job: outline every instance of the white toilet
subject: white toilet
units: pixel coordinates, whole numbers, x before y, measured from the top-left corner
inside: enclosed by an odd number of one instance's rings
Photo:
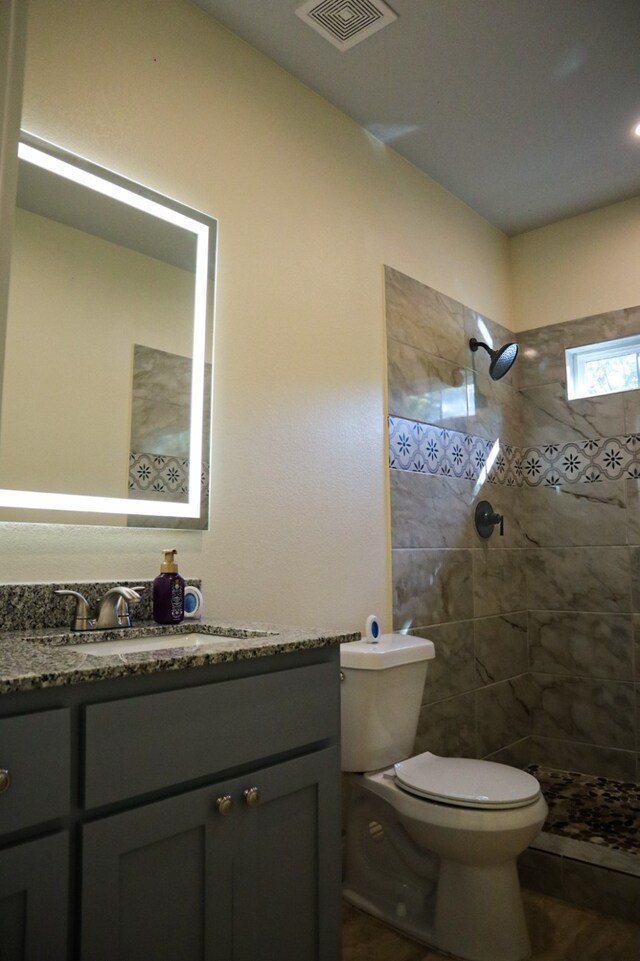
[[[342,693],[342,770],[350,773],[344,897],[352,903],[427,944],[469,961],[521,961],[531,955],[515,859],[539,833],[548,812],[536,778],[509,766],[481,760],[438,757],[428,752],[408,759],[416,734],[428,661],[436,654],[431,640],[395,634],[381,636],[377,642],[362,640],[341,645]]]

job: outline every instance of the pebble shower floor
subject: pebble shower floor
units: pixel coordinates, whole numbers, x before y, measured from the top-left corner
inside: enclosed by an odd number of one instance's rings
[[[604,778],[544,768],[535,764],[526,769],[539,780],[549,807],[549,814],[544,830],[550,833],[588,842],[612,849],[640,856],[640,785],[629,782],[618,782]]]

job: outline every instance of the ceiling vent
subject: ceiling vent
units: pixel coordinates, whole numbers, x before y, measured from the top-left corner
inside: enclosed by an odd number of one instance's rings
[[[295,11],[298,16],[341,51],[347,50],[397,19],[397,15],[381,0],[309,0]]]

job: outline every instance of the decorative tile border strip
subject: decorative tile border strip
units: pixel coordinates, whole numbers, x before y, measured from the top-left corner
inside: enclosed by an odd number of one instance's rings
[[[480,437],[401,418],[389,417],[390,467],[395,469],[463,478],[475,481],[486,468],[489,459],[489,472],[499,468],[493,459],[495,443]],[[502,471],[507,471],[506,447],[501,454],[500,466]]]
[[[640,478],[640,435],[633,434],[621,436],[573,442],[566,444],[524,448],[521,452],[521,466],[524,482],[530,486],[555,486],[559,484],[591,483],[606,480],[617,480],[625,478]]]
[[[552,486],[640,477],[640,434],[635,434],[558,444],[522,448],[435,426],[389,415],[390,468],[394,469],[476,480],[508,486]]]
[[[131,451],[129,455],[129,473],[128,488],[130,493],[146,493],[172,494],[179,498],[188,496],[188,483],[189,459],[177,456],[148,453],[138,453]],[[209,465],[203,461],[201,473],[201,489],[204,495],[208,490],[209,484]]]

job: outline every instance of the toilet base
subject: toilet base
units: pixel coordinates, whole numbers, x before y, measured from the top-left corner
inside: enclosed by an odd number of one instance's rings
[[[422,943],[467,961],[523,961],[532,954],[523,909],[515,857],[501,859],[498,863],[470,864],[436,856],[423,845],[418,845],[405,828],[415,826],[400,818],[397,811],[354,779],[351,783],[352,789],[347,835],[346,867],[343,895],[350,903]]]
[[[420,918],[410,914],[399,914],[387,905],[383,905],[375,899],[345,885],[343,892],[344,899],[355,907],[381,921],[387,926],[396,930],[427,946],[435,947],[432,940],[432,934],[425,922],[425,918]]]
[[[531,947],[522,902],[515,860],[492,865],[472,866],[441,860],[440,865],[434,922],[430,942],[434,946],[470,961],[523,961],[531,956]]]
[[[439,880],[435,916],[428,910],[421,914],[406,911],[404,902],[393,903],[371,891],[364,893],[346,883],[343,889],[343,898],[359,909],[419,942],[467,961],[524,961],[531,956],[531,948],[520,897],[513,898],[513,879],[498,876],[505,873],[503,864],[490,878],[483,867],[483,876],[473,878],[474,890],[469,891],[466,884],[462,884],[456,865],[445,865]],[[500,910],[496,912],[496,898],[506,898],[500,905]]]

